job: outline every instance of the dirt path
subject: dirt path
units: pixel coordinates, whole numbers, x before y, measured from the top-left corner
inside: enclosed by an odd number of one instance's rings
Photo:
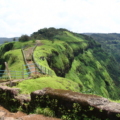
[[[32,55],[33,57],[34,48],[35,46],[31,47],[30,47],[24,50],[25,57],[27,62],[28,65],[29,63],[29,69],[32,74],[39,74],[39,72],[34,72],[36,71],[36,67],[33,60]],[[39,41],[41,40],[36,40],[36,42],[37,46],[41,46],[43,44]]]
[[[42,116],[44,115],[32,114],[28,115],[25,113],[19,111],[16,113],[12,113],[6,109],[1,106],[0,107],[0,120],[62,120],[60,119],[50,117]]]

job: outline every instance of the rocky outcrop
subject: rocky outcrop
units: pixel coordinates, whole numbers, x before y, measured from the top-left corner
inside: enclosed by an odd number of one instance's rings
[[[105,98],[99,96],[93,95],[83,94],[70,91],[66,90],[61,90],[57,89],[57,90],[49,88],[47,88],[45,89],[36,91],[32,93],[31,94],[31,105],[35,107],[39,104],[38,103],[43,107],[47,107],[47,106],[51,108],[51,109],[55,111],[56,116],[60,117],[64,114],[65,115],[69,115],[70,118],[75,119],[76,116],[78,118],[83,120],[84,116],[92,119],[93,118],[98,118],[102,120],[108,119],[111,120],[119,120],[120,118],[120,104],[118,103],[112,102]]]
[[[62,118],[64,114],[65,115],[74,120],[76,118],[80,119],[81,120],[85,118],[89,118],[92,120],[99,118],[99,119],[104,120],[106,119],[111,120],[119,120],[120,118],[120,103],[118,103],[112,102],[105,98],[95,95],[78,93],[67,90],[56,89],[46,88],[42,90],[38,90],[34,92],[31,93],[31,95],[23,95],[19,94],[20,89],[16,88],[12,88],[5,86],[0,86],[0,103],[9,109],[11,108],[13,109],[14,107],[15,112],[20,106],[25,112],[29,113],[33,111],[38,107],[45,108],[50,108],[50,110],[54,111],[55,116]],[[6,116],[6,114],[6,112],[2,111],[0,111],[0,120],[2,120],[2,117]],[[31,118],[33,117],[34,119],[34,115],[32,115]],[[11,116],[7,116],[8,117],[13,117]],[[12,118],[9,118],[9,120],[11,119],[12,120]],[[5,118],[6,120],[8,119],[6,118]],[[22,118],[21,118],[21,119],[25,120]]]
[[[9,109],[9,110],[16,111],[17,111],[17,110],[20,106],[24,106],[25,103],[29,103],[30,99],[31,98],[27,95],[20,95],[20,89],[18,88],[11,88],[7,86],[0,86],[0,104]]]
[[[12,96],[10,97],[15,96],[20,92],[20,89],[18,88],[11,88],[7,86],[0,86],[0,92],[5,92],[11,95]]]

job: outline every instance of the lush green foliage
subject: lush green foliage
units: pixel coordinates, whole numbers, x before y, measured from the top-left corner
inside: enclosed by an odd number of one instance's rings
[[[101,43],[103,49],[109,53],[110,54],[114,56],[118,63],[119,62],[120,64],[120,53],[119,55],[120,51],[120,34],[114,33],[110,33],[112,34],[91,34],[89,35],[95,39],[93,40],[95,40],[100,43]]]
[[[24,42],[11,42],[5,43],[0,46],[0,70],[4,70],[5,69],[4,66],[4,62],[7,61],[10,61],[8,60],[10,56],[12,57],[11,54],[15,54],[13,56],[16,56],[18,59],[17,55],[18,57],[19,55],[20,52],[21,57],[20,58],[21,60],[22,55],[20,51],[19,53],[16,52],[16,49],[20,49],[25,47],[28,46],[33,46],[35,43],[31,40],[32,41]],[[3,54],[8,54],[5,52],[8,52],[11,51],[9,57],[7,57],[7,60],[6,59],[4,56],[6,56]],[[23,64],[24,64],[24,63],[22,60]],[[15,57],[12,58],[13,59]]]
[[[44,108],[37,107],[34,111],[34,113],[41,114],[46,115],[44,116],[55,117],[54,112],[54,111],[49,108],[48,107]]]
[[[119,99],[119,94],[120,88],[119,90],[120,76],[120,70],[119,66],[113,57],[106,53],[101,49],[101,45],[95,42],[92,38],[85,35],[82,35],[70,32],[68,30],[51,28],[49,29],[46,28],[34,33],[31,36],[34,40],[33,40],[26,42],[16,42],[6,43],[1,46],[0,45],[1,55],[1,62],[3,65],[3,61],[7,61],[8,62],[11,69],[20,69],[15,67],[17,63],[15,65],[15,61],[18,59],[15,55],[15,54],[19,54],[21,53],[17,53],[15,49],[21,48],[28,45],[31,46],[35,44],[35,40],[36,39],[42,39],[41,41],[43,45],[36,48],[34,52],[34,56],[35,60],[38,64],[43,66],[50,70],[52,70],[52,75],[54,76],[58,76],[65,77],[79,84],[79,86],[82,92],[85,93],[97,94],[101,95],[105,97],[109,97],[113,99]],[[22,66],[23,62],[19,62],[19,66]],[[1,64],[0,68],[5,68]]]
[[[34,32],[31,36],[32,39],[46,39],[53,40],[57,34],[61,34],[63,31],[64,30],[66,29],[56,29],[52,27],[48,29],[46,28],[41,29],[36,32]]]
[[[0,46],[0,70],[5,70],[5,67],[4,62],[7,62],[9,67],[9,70],[12,71],[16,71],[17,72],[15,73],[13,73],[11,72],[11,76],[14,76],[16,79],[18,75],[19,77],[18,78],[21,78],[23,69],[22,67],[24,64],[23,56],[21,50],[21,48],[24,48],[26,46],[30,46],[34,45],[33,41],[28,41],[30,42],[11,42],[5,43]],[[18,72],[18,74],[17,71],[22,71],[20,72],[22,73]],[[26,70],[23,72],[26,73]],[[1,73],[0,75],[2,75]],[[26,75],[25,76],[26,78]]]
[[[80,86],[76,83],[68,79],[59,77],[42,77],[35,79],[31,79],[23,81],[16,86],[16,87],[21,89],[21,93],[27,94],[25,93],[29,94],[34,91],[42,89],[48,87],[56,89],[58,89],[71,90],[76,92],[80,92],[79,87]]]
[[[117,99],[118,99],[120,89],[118,84],[120,80],[120,76],[119,70],[120,72],[119,66],[112,56],[106,53],[101,49],[101,45],[95,42],[92,38],[85,35],[81,35],[67,31],[64,30],[62,31],[57,30],[57,32],[54,36],[53,42],[52,42],[45,40],[42,41],[44,45],[37,48],[35,52],[36,56],[37,62],[42,63],[43,63],[54,70],[58,76],[60,76],[68,78],[78,83],[83,93],[87,93],[98,94],[108,98]],[[45,61],[40,62],[42,61],[38,59],[37,58],[39,52],[39,56],[43,56],[46,58]]]
[[[64,70],[69,70],[71,63],[71,62],[73,59],[73,54],[70,53],[74,53],[73,52],[71,48],[67,43],[59,41],[56,41],[53,43],[45,40],[41,42],[46,45],[42,45],[42,46],[36,48],[35,52],[34,53],[34,57],[37,63],[46,67],[50,69],[49,66],[52,67],[53,70],[57,72],[57,75],[61,76],[65,76]],[[44,56],[45,59],[44,60],[40,59],[42,57]],[[54,71],[53,74],[54,76]]]
[[[50,87],[55,89],[59,89],[70,90],[78,92],[94,94],[100,95],[105,97],[118,100],[120,95],[120,69],[119,65],[113,57],[102,49],[100,44],[95,42],[92,38],[85,35],[76,34],[64,29],[58,29],[52,28],[48,29],[46,28],[40,30],[36,32],[31,35],[32,40],[21,42],[12,42],[6,43],[0,46],[0,70],[4,69],[4,61],[8,62],[10,70],[17,71],[21,71],[24,63],[22,54],[20,49],[25,47],[34,45],[36,39],[40,39],[40,40],[43,45],[36,48],[34,52],[34,56],[35,60],[38,64],[43,66],[52,71],[52,77],[48,77],[46,76],[34,79],[30,79],[19,83],[16,87],[20,88],[22,94],[28,94],[34,91],[42,89],[46,87]],[[44,114],[50,116],[54,116],[54,111],[47,107],[45,108],[36,108],[35,112]],[[63,114],[62,119],[66,120],[67,119],[71,119],[71,115],[76,120],[80,119],[80,116],[75,116],[71,114],[65,113],[67,114]],[[84,113],[81,117],[86,120],[89,119]],[[117,44],[119,49],[118,39],[115,44],[112,40],[112,46]],[[94,108],[89,108],[90,112]],[[105,51],[107,48],[105,46]],[[92,118],[95,119],[97,118]]]
[[[30,37],[27,35],[22,35],[19,39],[20,42],[25,42],[30,40]]]
[[[25,69],[23,57],[22,53],[20,49],[16,49],[18,50],[11,50],[7,52],[3,55],[3,59],[8,63],[9,69],[11,72],[10,71],[11,75],[12,77],[13,75],[13,78],[17,79],[15,78],[21,78],[22,77],[23,65],[24,67],[24,73],[28,72],[25,70]],[[27,76],[29,75],[25,75],[25,77]]]

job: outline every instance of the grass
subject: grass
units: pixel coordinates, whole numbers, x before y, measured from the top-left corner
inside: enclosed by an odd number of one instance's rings
[[[51,46],[47,45],[43,45],[38,47],[35,49],[35,50],[33,55],[36,63],[39,65],[43,65],[42,66],[47,68],[47,69],[52,71],[52,75],[55,75],[55,72],[50,68],[48,64],[47,59],[46,59],[48,54],[52,54],[52,52],[50,51],[54,50]],[[43,60],[39,58],[44,57],[44,60]],[[48,41],[48,43],[49,43],[49,42]]]
[[[63,41],[68,42],[80,42],[84,41],[82,38],[75,36],[71,33],[67,31],[64,31],[62,35],[57,36],[57,38],[58,38]]]
[[[72,66],[70,70],[66,75],[65,77],[74,81],[78,83],[82,86],[82,92],[85,93],[91,93],[101,95],[104,97],[108,98],[111,97],[115,98],[116,97],[116,93],[112,91],[116,91],[116,88],[112,86],[114,86],[112,79],[109,74],[105,67],[105,66],[102,65],[100,61],[99,61],[93,56],[92,51],[93,50],[88,50],[81,54],[79,56],[75,57],[74,62],[73,60]],[[110,91],[112,92],[109,92]]]
[[[53,43],[47,40],[43,40],[45,41],[42,41],[44,45],[37,47],[35,51],[34,52],[34,56],[35,60],[38,64],[43,66],[52,71],[53,75],[55,75],[55,73],[50,67],[48,64],[49,59],[50,60],[51,66],[57,67],[59,69],[63,70],[65,69],[65,65],[68,65],[69,64],[69,60],[68,56],[71,56],[72,58],[72,54],[71,53],[73,52],[71,48],[67,43],[59,41],[56,41]],[[42,57],[46,58],[43,60],[39,59]]]
[[[80,88],[82,91],[86,91],[86,93],[93,93],[97,94],[102,95],[105,97],[109,97],[109,94],[106,88],[106,85],[104,80],[107,80],[110,85],[112,81],[110,81],[106,79],[111,79],[109,75],[105,69],[101,64],[93,55],[92,50],[88,50],[81,54],[75,58],[72,64],[72,66],[68,73],[64,76],[69,79],[77,83],[82,87]],[[53,42],[47,40],[41,41],[45,44],[41,46],[36,48],[36,50],[34,54],[36,59],[38,63],[48,67],[49,69],[48,61],[47,63],[47,58],[50,56],[52,56],[52,60],[51,62],[53,67],[57,67],[55,68],[62,70],[60,71],[64,71],[65,67],[70,64],[69,60],[67,55],[68,55],[67,51],[69,51],[69,54],[71,58],[73,54],[73,52],[76,48],[78,49],[82,47],[80,46],[87,47],[87,44],[82,41],[82,38],[81,40],[82,42],[79,47],[78,44],[71,44],[72,47],[66,43],[57,40]],[[44,56],[45,56],[46,59],[43,61],[41,61],[38,57],[39,54],[39,57]],[[103,69],[103,72],[102,70],[99,76],[96,72],[96,70],[100,72],[101,69]],[[74,42],[77,41],[81,41],[76,38]],[[111,90],[115,90],[112,88],[111,86]],[[100,85],[102,86],[100,90]],[[65,34],[69,35],[68,33]],[[103,78],[100,77],[103,76]],[[72,35],[71,33],[70,36]]]
[[[72,64],[72,66],[69,72],[70,73],[67,73],[65,77],[74,81],[75,82],[76,82],[82,85],[83,87],[83,84],[78,75],[76,71],[76,69],[80,64],[81,63],[77,60],[74,60]]]
[[[29,40],[31,41],[21,42],[17,41],[19,42],[14,42],[13,50],[14,49],[20,49],[25,47],[26,45],[26,47],[29,46],[34,46],[35,42],[34,44],[33,40]]]
[[[24,62],[22,54],[21,49],[17,49],[15,50],[11,50],[5,53],[3,57],[4,57],[4,58],[8,64],[9,69],[11,72],[11,76],[13,76],[17,78],[18,75],[20,77],[18,77],[19,79],[22,75],[23,68]],[[24,70],[24,74],[25,73],[28,71]],[[15,72],[12,72],[13,71]]]
[[[113,81],[111,77],[106,69],[106,61],[108,64],[108,59],[106,59],[106,54],[101,54],[101,52],[103,52],[100,48],[88,49],[89,43],[90,42],[81,37],[75,36],[71,33],[67,31],[64,31],[63,34],[57,36],[54,42],[46,40],[44,40],[42,41],[44,45],[37,48],[34,54],[36,59],[38,63],[49,68],[49,67],[58,69],[56,70],[57,74],[60,75],[59,73],[66,71],[66,66],[68,65],[69,67],[72,63],[72,65],[69,71],[65,73],[65,77],[77,83],[81,86],[83,92],[86,93],[92,93],[104,96],[105,97],[111,97],[115,98],[114,92],[112,91],[116,91],[116,88],[114,86]],[[39,60],[39,58],[37,58],[38,54],[40,58],[40,56],[44,56],[46,59],[43,61]],[[70,60],[73,56],[74,58],[74,61],[71,63],[70,64]],[[48,59],[50,56],[50,67],[48,64]],[[75,58],[74,56],[74,52],[76,55]],[[98,55],[100,54],[101,56]],[[106,86],[109,85],[111,86]],[[111,91],[113,92],[108,92]],[[96,53],[97,51],[97,55]]]
[[[21,89],[21,93],[28,94],[29,94],[34,91],[43,89],[44,88],[49,87],[54,89],[58,89],[71,90],[76,92],[80,92],[80,89],[78,84],[68,79],[59,77],[40,77],[42,78],[32,79],[26,80],[19,83],[16,87]]]
[[[46,116],[53,117],[55,117],[55,115],[54,111],[49,108],[45,107],[47,108],[43,108],[37,107],[34,111],[34,113],[38,114],[42,114]]]
[[[85,93],[92,93],[104,96],[105,97],[110,97],[116,99],[118,98],[119,88],[115,85],[114,81],[119,84],[119,81],[120,77],[118,77],[118,72],[116,72],[120,69],[116,67],[114,58],[113,60],[109,55],[107,58],[107,54],[100,48],[100,46],[92,40],[81,35],[78,35],[67,31],[63,31],[59,34],[56,34],[53,38],[53,40],[42,40],[40,41],[44,44],[42,46],[38,46],[35,50],[34,52],[34,56],[36,63],[43,66],[52,71],[52,75],[56,78],[46,78],[46,76],[44,81],[46,81],[46,79],[50,79],[51,85],[49,82],[48,86],[49,88],[49,85],[53,88],[59,83],[53,80],[58,77],[55,77],[56,75],[65,77],[68,79],[70,79],[77,84],[79,84],[81,90]],[[12,50],[7,52],[3,55],[5,60],[7,61],[10,67],[10,69],[15,70],[21,70],[22,62],[21,53],[16,50]],[[13,49],[17,49],[27,45],[32,46],[35,42],[31,40],[32,41],[26,42],[14,42]],[[32,88],[34,91],[39,85],[35,84]],[[63,86],[59,85],[60,90],[61,89],[66,89]],[[35,81],[39,80],[38,79],[42,81],[43,78],[39,78],[34,80]],[[40,87],[41,89],[46,86],[42,83],[40,84],[44,87]],[[40,59],[44,57],[44,60]],[[2,47],[0,47],[2,50],[3,45]],[[110,77],[113,76],[114,74],[114,77]],[[18,56],[15,55],[17,54]],[[28,82],[30,85],[29,81]],[[30,89],[29,87],[28,90]]]

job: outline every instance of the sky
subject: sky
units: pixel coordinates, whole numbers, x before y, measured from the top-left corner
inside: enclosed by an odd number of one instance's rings
[[[38,31],[39,29],[52,27],[59,28],[65,28],[71,31],[79,33],[120,33],[120,0],[0,0],[0,37],[18,37],[24,34],[30,35],[34,32]]]

